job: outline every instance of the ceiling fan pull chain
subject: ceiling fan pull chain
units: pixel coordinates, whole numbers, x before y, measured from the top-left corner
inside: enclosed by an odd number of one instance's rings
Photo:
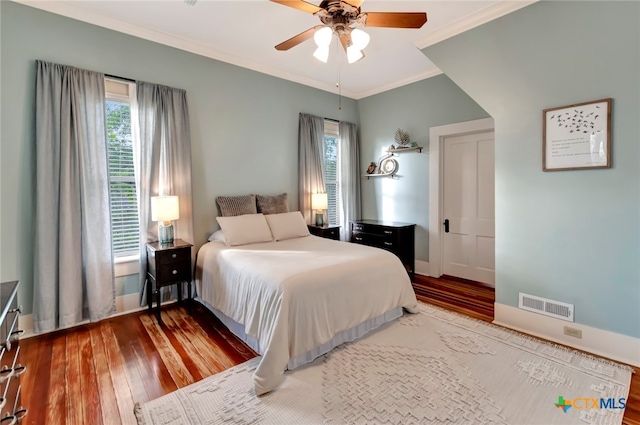
[[[335,39],[336,48],[335,51],[336,51],[337,69],[337,79],[336,86],[338,89],[338,109],[340,110],[342,109],[341,98],[341,72],[340,61],[339,42],[337,36]]]

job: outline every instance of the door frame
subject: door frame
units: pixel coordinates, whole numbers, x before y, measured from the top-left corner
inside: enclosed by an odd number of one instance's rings
[[[494,118],[489,118],[480,119],[434,127],[430,127],[429,156],[429,255],[429,276],[438,277],[442,276],[443,244],[442,229],[444,204],[443,200],[444,192],[444,164],[443,151],[445,138],[449,137],[494,131]]]

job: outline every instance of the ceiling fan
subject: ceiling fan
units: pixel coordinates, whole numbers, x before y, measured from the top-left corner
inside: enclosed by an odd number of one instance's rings
[[[362,12],[360,7],[364,0],[351,0],[347,1],[333,0],[324,0],[317,6],[303,0],[270,0],[276,3],[291,7],[318,16],[323,25],[313,27],[275,46],[278,51],[285,51],[313,37],[317,46],[314,57],[326,63],[329,55],[329,46],[334,34],[339,39],[347,55],[349,63],[353,63],[365,57],[362,51],[369,43],[369,35],[359,28],[364,27],[405,28],[417,29],[422,27],[427,21],[427,15],[423,12]]]

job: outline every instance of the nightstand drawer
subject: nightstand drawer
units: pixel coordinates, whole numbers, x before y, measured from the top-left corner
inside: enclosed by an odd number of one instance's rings
[[[191,280],[190,269],[190,263],[184,262],[180,263],[159,264],[156,277],[156,281],[161,285],[165,286],[164,285],[172,283]]]
[[[160,251],[156,253],[156,259],[158,266],[171,263],[178,262],[190,261],[191,248],[185,248],[183,249],[177,249],[164,251]]]

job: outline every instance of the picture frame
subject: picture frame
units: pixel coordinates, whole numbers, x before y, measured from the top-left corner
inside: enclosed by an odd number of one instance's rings
[[[543,171],[552,171],[611,168],[611,112],[612,98],[606,98],[597,100],[558,107],[543,110],[543,161],[542,165]]]

